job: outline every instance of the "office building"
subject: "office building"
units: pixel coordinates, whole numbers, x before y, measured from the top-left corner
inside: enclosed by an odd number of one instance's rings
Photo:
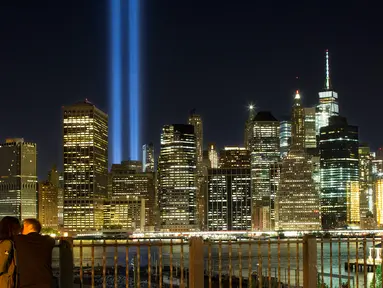
[[[208,169],[207,192],[207,215],[206,226],[209,231],[231,231],[238,230],[242,231],[251,230],[251,176],[249,168],[222,168],[218,169]]]
[[[208,152],[208,158],[210,161],[210,167],[208,168],[212,168],[215,169],[219,167],[219,158],[217,150],[215,143],[211,143],[207,146],[209,147]]]
[[[276,230],[290,231],[288,230],[299,231],[321,230],[319,208],[319,196],[315,187],[312,171],[312,165],[310,157],[305,152],[305,144],[304,110],[301,103],[301,96],[297,90],[294,100],[294,104],[292,114],[292,123],[291,146],[287,156],[283,159],[280,180],[275,203],[276,217]]]
[[[161,139],[161,147],[158,165],[158,196],[161,227],[164,231],[189,231],[198,229],[197,212],[197,171],[196,167],[197,161],[196,138],[193,125],[177,124],[165,125],[162,130]]]
[[[90,230],[98,230],[102,228],[103,224],[103,202],[107,196],[108,172],[108,116],[87,100],[69,106],[63,107],[63,130],[64,134],[63,138],[64,182],[64,230],[72,232],[76,232]]]
[[[195,114],[195,109],[193,109],[190,113],[188,121],[188,124],[193,126],[194,127],[194,131],[196,144],[197,164],[198,164],[202,163],[203,159],[203,124],[201,116],[197,114]]]
[[[154,172],[155,162],[154,151],[154,147],[153,143],[151,143],[143,145],[143,162],[142,164],[143,168],[143,172]]]
[[[252,132],[253,134],[253,120],[255,116],[255,106],[252,104],[251,103],[248,107],[248,109],[249,113],[248,118],[245,124],[244,135],[244,147],[249,150],[250,150],[250,142],[253,137]]]
[[[120,199],[128,197],[137,197],[145,201],[145,226],[147,230],[154,229],[155,219],[155,177],[153,172],[142,172],[142,163],[139,161],[127,160],[129,161],[122,161],[121,164],[113,164],[111,170],[110,175],[111,187],[112,185],[110,199]]]
[[[253,205],[252,209],[253,213],[253,228],[257,230],[270,230],[274,229],[274,203],[280,172],[280,165],[278,165],[280,158],[280,123],[269,111],[261,111],[253,118],[252,137],[249,142],[251,157],[252,200]]]
[[[250,151],[243,147],[233,146],[227,146],[222,150],[220,152],[220,161],[219,159],[220,168],[251,168],[251,162]]]
[[[316,108],[316,135],[319,135],[321,127],[326,127],[329,123],[329,118],[332,116],[338,116],[339,114],[338,96],[337,92],[333,91],[330,76],[329,53],[326,49],[325,62],[326,63],[325,70],[326,75],[325,84],[325,88],[323,92],[319,92],[319,103]]]
[[[321,186],[321,208],[322,224],[324,229],[328,229],[345,227],[348,225],[360,223],[360,214],[355,212],[359,210],[359,155],[358,150],[359,146],[358,139],[358,127],[349,125],[345,117],[336,116],[332,116],[329,121],[329,125],[321,128],[319,145],[321,162],[320,172]]]
[[[6,216],[11,216],[19,218],[21,220],[28,218],[36,218],[38,210],[37,207],[37,182],[36,159],[37,152],[35,143],[25,142],[23,138],[18,139],[6,139],[5,143],[0,144],[0,219]]]
[[[291,120],[286,118],[280,122],[280,137],[279,135],[280,143],[280,157],[283,158],[287,156],[289,150],[291,139]]]
[[[135,232],[133,231],[138,231],[142,232],[145,231],[145,201],[143,198],[135,196],[126,196],[128,197],[121,196],[105,201],[103,206],[104,224],[104,229],[113,230],[121,230]]]
[[[38,189],[38,218],[43,228],[48,228],[57,229],[59,228],[58,215],[58,191],[59,187],[54,185],[53,183],[48,180],[47,181],[39,182]]]
[[[360,213],[361,221],[366,218],[370,214],[367,212],[373,213],[374,210],[373,205],[373,190],[374,186],[373,179],[373,165],[374,153],[372,153],[369,146],[365,143],[361,143],[358,150],[359,158],[359,175],[360,197]]]
[[[305,148],[308,149],[313,149],[317,148],[316,126],[316,109],[315,107],[312,107],[308,108],[304,108],[305,122]]]

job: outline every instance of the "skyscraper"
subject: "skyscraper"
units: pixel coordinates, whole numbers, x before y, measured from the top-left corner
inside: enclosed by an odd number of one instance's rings
[[[201,116],[195,113],[195,109],[193,109],[189,115],[188,124],[193,125],[196,142],[196,155],[197,159],[196,165],[197,171],[197,222],[200,229],[202,229],[204,225],[205,213],[204,206],[205,208],[205,190],[206,192],[205,178],[207,171],[207,167],[204,167],[203,156],[203,124]]]
[[[358,150],[359,146],[358,139],[358,127],[349,125],[345,117],[337,116],[331,116],[328,127],[322,127],[320,131],[320,140],[319,145],[321,161],[320,160],[321,188],[321,211],[323,228],[327,229],[339,227],[343,227],[349,224],[359,223],[359,159]]]
[[[108,116],[86,100],[69,106],[63,107],[63,114],[64,174],[64,227],[67,231],[71,231],[75,232],[87,230],[98,230],[102,228],[103,224],[103,202],[107,195],[108,171]]]
[[[361,221],[366,218],[369,212],[373,213],[374,209],[373,208],[373,173],[372,168],[373,154],[372,154],[369,146],[364,143],[360,143],[358,152],[359,156],[359,173],[360,195],[360,211]]]
[[[304,122],[305,118],[300,95],[297,90],[295,97],[292,115],[292,124],[291,147],[287,157],[283,159],[279,186],[275,203],[276,215],[276,230],[292,230],[297,231],[318,230],[321,228],[319,210],[319,196],[315,188],[314,181],[312,177],[312,166],[311,161],[305,151],[305,131]]]
[[[210,168],[218,168],[219,164],[219,158],[217,150],[215,143],[210,143],[208,146],[208,157],[210,161]]]
[[[227,146],[222,150],[220,152],[220,168],[249,168],[251,167],[250,156],[250,151],[243,147],[233,146]]]
[[[11,216],[19,218],[20,220],[28,218],[37,218],[37,182],[36,159],[37,152],[35,143],[25,142],[21,137],[20,139],[6,139],[5,143],[0,144],[0,219],[6,216]]]
[[[143,145],[143,162],[142,164],[143,168],[143,172],[154,172],[154,165],[155,161],[154,154],[154,147],[153,143],[151,143]]]
[[[197,165],[198,164],[202,163],[203,159],[203,124],[201,116],[197,114],[195,114],[195,109],[193,109],[190,113],[188,121],[188,124],[193,126],[196,140]]]
[[[49,228],[58,229],[59,225],[58,220],[58,186],[55,186],[52,182],[48,181],[43,181],[39,183],[38,188],[38,207],[39,209],[38,218],[41,223],[42,227]]]
[[[291,120],[289,119],[285,119],[281,121],[280,122],[280,137],[279,135],[280,141],[280,156],[281,158],[286,157],[289,150],[291,139]]]
[[[111,200],[117,200],[125,199],[128,197],[137,197],[145,201],[145,225],[147,228],[154,227],[155,219],[154,220],[155,212],[155,183],[154,173],[150,172],[142,172],[142,163],[139,161],[134,161],[130,160],[128,161],[124,161],[120,164],[113,164],[111,169],[110,178],[112,188],[111,195]]]
[[[304,108],[305,120],[305,148],[308,149],[313,149],[317,147],[316,126],[316,111],[315,107],[311,107],[307,108]]]
[[[250,168],[229,168],[215,169],[208,169],[207,192],[207,203],[206,222],[207,230],[213,231],[251,230],[251,185]]]
[[[193,125],[177,124],[165,125],[162,130],[161,139],[161,147],[158,165],[158,192],[160,216],[161,226],[163,230],[172,231],[188,231],[197,229],[197,178],[196,163],[197,157],[196,138]]]
[[[244,137],[244,145],[246,149],[250,149],[250,140],[254,137],[252,136],[253,130],[253,121],[255,114],[255,106],[252,104],[251,103],[248,107],[248,109],[249,113],[248,118],[245,124]]]
[[[329,117],[339,115],[338,96],[337,92],[333,91],[330,78],[329,52],[330,51],[326,50],[325,61],[326,65],[325,66],[326,79],[325,80],[325,88],[323,92],[319,92],[319,103],[316,108],[316,121],[315,119],[316,127],[316,135],[319,135],[321,128],[327,126],[329,122]]]
[[[278,181],[273,177],[279,178],[279,167],[278,163],[280,159],[280,123],[269,111],[260,111],[253,119],[252,133],[252,137],[249,142],[251,157],[252,199],[253,206],[252,208],[253,214],[254,228],[258,230],[270,230],[274,228],[274,202]]]

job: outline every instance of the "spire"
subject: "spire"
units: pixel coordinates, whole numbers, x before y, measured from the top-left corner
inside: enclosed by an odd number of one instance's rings
[[[255,112],[256,106],[252,103],[248,105],[249,117],[250,122],[255,116]]]
[[[331,89],[330,74],[329,57],[329,52],[327,48],[326,50],[326,54],[325,58],[326,64],[326,81],[325,86],[326,90],[330,90]]]

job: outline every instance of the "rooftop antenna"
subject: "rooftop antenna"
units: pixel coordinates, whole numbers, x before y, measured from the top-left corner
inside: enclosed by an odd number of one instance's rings
[[[325,57],[326,61],[326,82],[325,86],[326,90],[330,90],[331,85],[330,82],[330,75],[329,58],[329,52],[327,48],[326,50],[326,59]]]

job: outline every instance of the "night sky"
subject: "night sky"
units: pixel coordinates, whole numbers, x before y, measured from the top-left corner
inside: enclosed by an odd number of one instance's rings
[[[153,141],[158,149],[162,124],[186,123],[189,111],[194,107],[203,118],[205,143],[216,142],[218,146],[242,144],[244,123],[247,116],[246,105],[252,101],[262,110],[271,110],[277,119],[290,113],[294,91],[299,88],[305,105],[315,105],[318,100],[318,93],[324,86],[324,51],[329,48],[333,88],[339,93],[340,111],[353,124],[360,126],[360,140],[370,143],[374,149],[383,144],[382,114],[383,110],[383,84],[382,77],[383,57],[382,24],[378,8],[364,1],[224,1],[144,0],[142,12],[142,52],[143,142]],[[0,137],[2,142],[6,137],[23,137],[38,144],[38,170],[40,178],[44,178],[47,171],[56,162],[61,170],[62,156],[61,107],[87,98],[104,111],[108,111],[108,1],[77,0],[72,1],[1,1],[0,8]]]

